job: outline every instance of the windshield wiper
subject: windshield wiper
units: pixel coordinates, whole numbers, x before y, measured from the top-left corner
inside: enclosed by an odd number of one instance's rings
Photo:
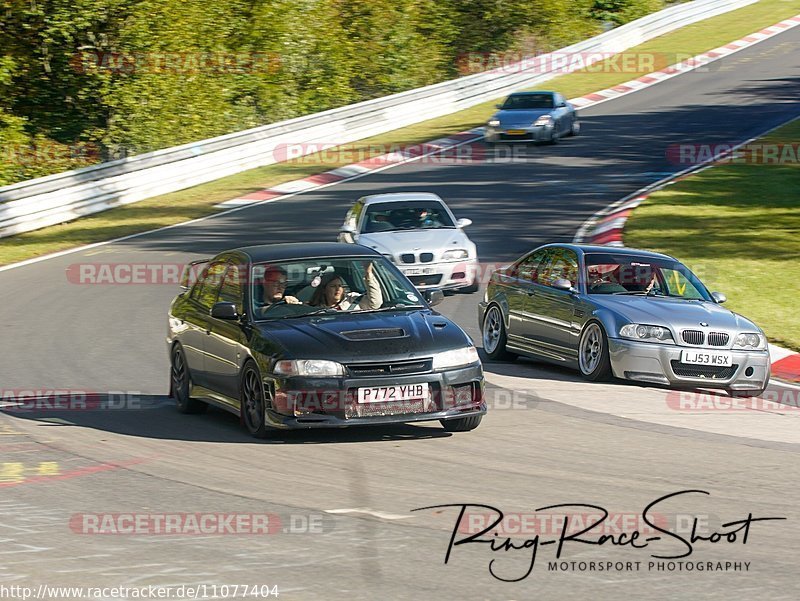
[[[393,305],[365,311],[361,312],[376,312],[392,310],[403,309],[418,309],[425,308],[425,306],[420,304],[412,304],[398,303]]]

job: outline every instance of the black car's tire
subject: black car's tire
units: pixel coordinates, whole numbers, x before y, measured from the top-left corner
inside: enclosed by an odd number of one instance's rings
[[[498,305],[493,304],[489,306],[483,320],[482,333],[482,338],[484,351],[490,359],[497,360],[512,360],[516,358],[516,354],[506,350],[507,338],[502,311]]]
[[[580,132],[580,123],[577,118],[574,118],[571,123],[570,130],[568,134],[567,135],[572,137],[577,136]]]
[[[243,368],[240,386],[240,410],[242,422],[250,434],[257,438],[266,438],[275,430],[266,425],[266,400],[260,374],[256,366],[252,361],[248,361]]]
[[[552,130],[551,135],[548,141],[549,146],[550,145],[556,145],[558,144],[560,140],[560,136],[557,129],[556,125],[554,125]]]
[[[578,352],[579,356],[579,370],[584,378],[591,381],[602,381],[610,379],[612,373],[610,361],[607,336],[602,325],[596,321],[590,321],[585,326],[580,336]]]
[[[173,349],[171,355],[171,386],[174,397],[176,401],[176,407],[180,413],[187,414],[197,414],[205,412],[208,407],[207,403],[190,397],[190,387],[191,375],[184,352],[180,344],[177,344]]]
[[[440,420],[442,427],[449,432],[462,432],[474,430],[481,423],[483,415],[474,415],[468,417],[445,420]]]

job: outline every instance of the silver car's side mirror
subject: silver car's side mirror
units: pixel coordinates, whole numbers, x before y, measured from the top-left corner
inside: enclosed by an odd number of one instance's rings
[[[469,226],[473,223],[471,219],[467,218],[462,218],[457,220],[456,224],[458,228],[464,228]]]
[[[552,283],[552,287],[558,289],[558,290],[571,291],[573,290],[572,284],[570,280],[562,278],[558,278]]]
[[[713,299],[717,304],[721,304],[725,302],[726,302],[727,298],[726,295],[720,292],[712,292],[711,295]]]
[[[357,237],[357,234],[355,230],[351,228],[343,227],[340,231],[338,237],[338,242],[349,243],[354,243]]]

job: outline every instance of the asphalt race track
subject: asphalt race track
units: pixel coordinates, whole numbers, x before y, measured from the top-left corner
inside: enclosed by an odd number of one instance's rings
[[[334,239],[347,207],[357,196],[374,191],[425,190],[445,197],[458,216],[474,220],[468,231],[485,262],[508,262],[538,243],[570,240],[583,221],[601,207],[685,166],[668,162],[665,149],[676,143],[726,143],[744,140],[800,114],[800,27],[710,65],[708,72],[685,74],[650,88],[582,111],[582,135],[553,147],[525,147],[513,162],[415,162],[322,190],[0,272],[2,389],[94,391],[111,400],[135,392],[139,405],[117,410],[0,412],[0,584],[29,586],[278,585],[281,599],[525,599],[610,598],[795,599],[800,514],[796,507],[800,413],[795,410],[684,411],[672,392],[649,386],[585,383],[572,372],[531,362],[485,363],[491,411],[475,432],[450,435],[436,424],[289,434],[263,443],[248,437],[233,416],[212,409],[204,416],[179,416],[167,398],[166,310],[178,287],[167,285],[81,285],[68,282],[66,269],[81,263],[180,263],[228,248],[257,243]],[[666,500],[650,513],[689,539],[692,516],[700,516],[700,533],[730,532],[723,524],[753,517],[784,517],[785,521],[752,522],[746,541],[696,542],[692,555],[675,561],[703,562],[691,571],[650,555],[683,555],[688,546],[669,535],[639,550],[628,545],[565,543],[559,562],[586,562],[551,571],[557,545],[541,546],[531,575],[519,581],[531,564],[531,548],[493,551],[485,544],[460,544],[443,563],[459,508],[411,512],[416,508],[445,504],[484,504],[525,519],[537,508],[562,502],[604,506],[614,519],[633,520],[647,536],[647,524],[637,521],[650,501],[687,488],[706,490]],[[161,514],[174,513],[270,514],[271,535],[92,534],[84,514]],[[475,315],[480,294],[449,296],[440,307],[480,341]],[[742,562],[738,570],[710,571],[707,562]],[[773,394],[798,398],[799,390],[774,385]],[[559,536],[552,524],[540,530],[542,542]],[[610,569],[590,571],[589,563],[623,562]],[[470,512],[478,524],[486,509]]]

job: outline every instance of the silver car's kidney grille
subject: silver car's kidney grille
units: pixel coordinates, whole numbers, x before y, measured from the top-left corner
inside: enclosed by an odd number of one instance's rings
[[[421,253],[420,256],[420,261],[424,263],[428,262],[432,262],[434,257],[433,253]]]
[[[705,341],[705,336],[704,332],[696,330],[682,330],[681,336],[684,342],[688,344],[695,345],[703,345]]]
[[[411,253],[404,253],[406,254],[402,254],[400,258],[403,263],[414,263],[415,261],[415,255]]]
[[[711,346],[717,346],[719,347],[728,345],[729,337],[728,333],[716,332],[710,332],[708,335],[708,344]]]

